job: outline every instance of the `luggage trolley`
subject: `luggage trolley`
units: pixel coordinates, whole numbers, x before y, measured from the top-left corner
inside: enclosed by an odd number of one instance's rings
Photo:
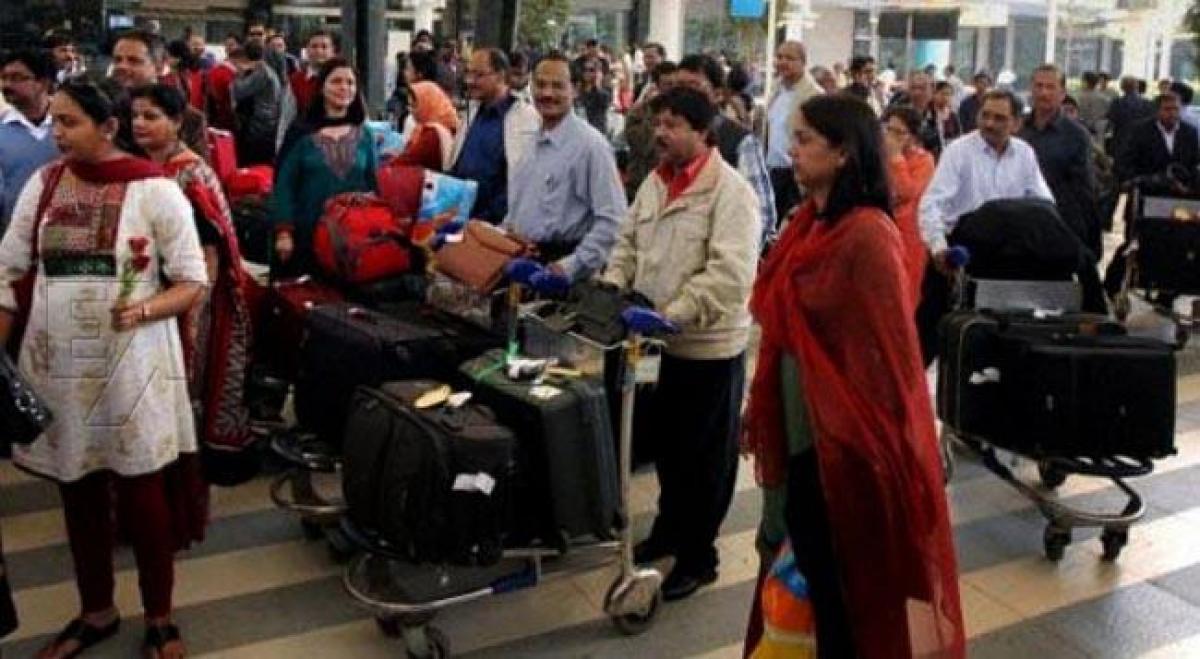
[[[616,563],[620,571],[605,594],[603,609],[620,632],[630,635],[643,633],[653,624],[662,606],[662,572],[637,566],[634,561],[634,542],[630,510],[631,500],[633,419],[637,385],[657,382],[661,341],[634,335],[616,345],[604,346],[576,333],[564,332],[555,339],[534,312],[522,310],[522,320],[530,324],[536,337],[525,341],[535,354],[560,358],[563,365],[590,375],[616,350],[624,359],[621,375],[621,415],[619,433],[619,477],[620,501],[615,539],[569,545],[572,557],[581,552],[591,561],[572,561],[571,565],[545,566],[546,560],[562,555],[558,548],[508,548],[499,562],[492,566],[416,565],[377,543],[345,517],[342,521],[343,533],[363,551],[346,566],[342,584],[351,597],[373,614],[381,631],[390,637],[402,639],[408,657],[449,657],[449,639],[431,623],[439,611],[465,602],[536,586],[545,579],[566,576]]]
[[[1128,540],[1129,528],[1145,515],[1146,507],[1141,496],[1126,483],[1125,479],[1149,474],[1154,470],[1150,459],[1134,459],[1121,456],[1086,457],[1059,455],[1028,455],[1015,452],[1009,465],[998,454],[998,450],[1009,450],[996,446],[987,438],[961,432],[943,419],[940,439],[949,474],[953,467],[953,446],[956,442],[976,456],[986,468],[1031,501],[1046,520],[1043,536],[1043,546],[1046,557],[1052,561],[1060,560],[1072,539],[1072,530],[1078,528],[1102,528],[1103,561],[1117,560]],[[957,268],[954,279],[956,307],[960,309],[1037,310],[1073,311],[1079,308],[1079,286],[1073,281],[1009,281],[970,279],[962,268]],[[1070,474],[1110,479],[1124,494],[1127,502],[1116,512],[1102,512],[1072,507],[1052,498],[1054,490],[1065,482]],[[1041,489],[1016,476],[1013,470],[1020,458],[1036,460]],[[939,376],[939,399],[946,384]]]
[[[1173,307],[1174,298],[1179,295],[1200,296],[1200,199],[1194,194],[1189,196],[1181,195],[1178,190],[1166,190],[1154,180],[1135,182],[1131,187],[1128,199],[1131,209],[1132,226],[1127,228],[1128,243],[1125,271],[1114,304],[1117,317],[1123,319],[1131,313],[1131,297],[1140,289],[1139,297],[1153,306],[1157,313],[1173,320],[1178,331],[1172,340],[1182,345],[1187,341],[1190,331],[1200,325],[1199,308],[1194,302],[1191,314],[1178,314]]]

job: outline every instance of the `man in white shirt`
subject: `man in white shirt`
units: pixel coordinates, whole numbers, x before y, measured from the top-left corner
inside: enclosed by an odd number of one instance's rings
[[[977,130],[949,144],[943,152],[932,179],[921,200],[918,212],[921,236],[931,255],[923,283],[916,321],[927,366],[936,355],[937,325],[949,307],[949,267],[947,263],[948,238],[961,217],[978,209],[989,200],[1036,197],[1054,202],[1053,196],[1043,177],[1033,147],[1014,135],[1019,127],[1021,104],[1010,91],[994,90],[983,95]]]
[[[784,41],[776,51],[775,68],[779,85],[773,93],[768,106],[768,119],[766,153],[766,160],[775,197],[776,215],[783,222],[800,199],[799,187],[795,180],[789,151],[791,143],[790,118],[803,103],[823,91],[806,72],[807,66],[807,57],[804,45],[797,41]]]
[[[988,201],[1009,198],[1037,197],[1053,201],[1053,196],[1041,173],[1035,153],[1027,143],[1013,136],[1018,128],[1020,104],[1010,91],[993,90],[984,96],[977,130],[950,144],[943,153],[932,180],[919,204],[919,219],[922,238],[938,266],[942,268],[947,247],[947,238],[961,216],[974,211]]]

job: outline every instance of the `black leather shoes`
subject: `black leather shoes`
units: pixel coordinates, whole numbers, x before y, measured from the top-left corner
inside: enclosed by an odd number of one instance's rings
[[[697,573],[685,572],[675,568],[666,579],[662,586],[663,600],[668,601],[676,601],[689,597],[702,587],[715,582],[718,576],[716,570],[710,569]]]

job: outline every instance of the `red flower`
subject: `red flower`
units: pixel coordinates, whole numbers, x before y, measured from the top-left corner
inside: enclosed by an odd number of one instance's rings
[[[139,254],[131,258],[130,264],[134,272],[143,272],[150,266],[150,256],[143,254]]]
[[[132,237],[127,241],[132,252],[137,255],[143,255],[145,252],[149,244],[149,240],[147,237]]]

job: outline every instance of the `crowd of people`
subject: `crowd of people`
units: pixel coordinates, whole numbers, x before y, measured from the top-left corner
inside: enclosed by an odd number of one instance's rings
[[[199,448],[242,446],[248,431],[243,388],[254,336],[237,233],[210,148],[209,127],[232,132],[238,167],[272,167],[270,268],[276,278],[319,276],[312,239],[326,201],[343,192],[372,192],[383,163],[414,165],[478,183],[472,217],[500,226],[537,245],[537,285],[550,293],[591,277],[644,294],[658,311],[629,320],[671,330],[658,386],[646,408],[661,493],[652,532],[636,548],[638,563],[675,556],[663,596],[676,601],[715,581],[720,563],[715,541],[734,492],[739,451],[753,455],[764,496],[761,588],[781,547],[789,546],[806,586],[820,657],[965,656],[964,633],[950,525],[925,371],[949,293],[947,249],[958,219],[996,198],[1052,200],[1081,242],[1098,255],[1118,185],[1178,165],[1200,165],[1200,148],[1186,83],[1167,83],[1152,102],[1133,78],[1122,78],[1118,96],[1100,74],[1084,73],[1082,90],[1069,97],[1064,72],[1050,63],[1032,71],[1032,111],[981,71],[966,86],[952,69],[915,71],[894,86],[880,78],[873,58],[811,69],[803,43],[786,41],[774,53],[777,80],[770,97],[756,104],[749,68],[703,53],[669,55],[658,43],[641,46],[637,63],[590,40],[577,55],[478,48],[467,54],[423,31],[400,59],[390,127],[372,125],[356,71],[329,30],[305,35],[302,58],[290,52],[287,36],[252,21],[243,35],[229,35],[219,60],[197,34],[169,44],[150,32],[131,31],[116,38],[107,72],[85,67],[65,34],[0,58],[0,88],[9,106],[0,117],[0,334],[24,374],[54,408],[56,420],[39,441],[12,449],[17,466],[60,483],[81,611],[38,655],[42,659],[72,656],[115,634],[121,618],[113,603],[113,544],[117,529],[134,545],[145,612],[147,657],[182,657],[185,645],[170,616],[174,552],[203,537],[206,497]],[[117,363],[74,358],[73,342],[83,335],[99,341],[98,353],[131,355]],[[746,651],[780,639],[768,633],[756,592]],[[756,369],[747,388],[751,326],[763,328]],[[382,149],[380,130],[404,135],[401,148]]]

